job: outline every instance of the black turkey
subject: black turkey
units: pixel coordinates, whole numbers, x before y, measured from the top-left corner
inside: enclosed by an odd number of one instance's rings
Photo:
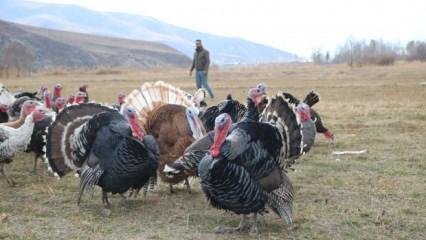
[[[13,119],[18,119],[20,116],[22,106],[24,103],[25,102],[29,100],[33,100],[29,97],[27,96],[23,96],[21,97],[16,99],[16,100],[9,108],[9,116]]]
[[[14,97],[17,99],[25,96],[26,97],[27,97],[32,100],[35,100],[40,101],[41,99],[37,96],[38,92],[37,91],[35,92],[18,92],[14,93]]]
[[[175,178],[183,172],[188,174],[191,176],[196,175],[199,164],[201,160],[209,151],[213,141],[214,132],[210,131],[204,136],[193,143],[187,148],[185,150],[184,154],[173,162],[166,165],[164,171],[167,177],[171,179]],[[249,111],[244,111],[243,117],[238,117],[239,121],[243,119],[255,121],[259,121],[259,115],[260,115],[258,106],[264,103],[264,97],[266,93],[266,88],[264,84],[263,85],[259,84],[257,88],[252,90],[251,96],[257,103],[255,104],[249,97],[247,100],[247,106],[251,109],[255,109],[253,112]]]
[[[300,119],[296,111],[296,106],[281,94],[272,98],[267,105],[259,122],[247,117],[231,128],[232,120],[228,114],[222,114],[215,120],[214,139],[210,153],[205,156],[200,163],[198,169],[202,188],[209,201],[214,207],[232,211],[243,216],[239,226],[235,229],[227,229],[221,228],[217,231],[250,230],[256,232],[257,228],[256,217],[258,212],[262,212],[267,205],[287,223],[292,223],[292,213],[293,189],[290,181],[284,172],[285,168],[290,167],[294,160],[303,154],[303,137]],[[246,222],[246,215],[254,212],[254,222],[250,227]],[[256,113],[253,105],[249,104],[249,112]],[[260,102],[253,101],[256,105]]]
[[[92,192],[96,184],[102,188],[102,200],[106,208],[111,207],[107,196],[107,192],[122,194],[131,188],[140,188],[147,183],[150,177],[154,175],[158,165],[159,151],[158,146],[153,137],[135,134],[138,138],[133,136],[134,130],[139,128],[132,125],[138,121],[134,121],[130,124],[127,118],[136,116],[134,110],[123,111],[124,116],[114,109],[93,103],[74,105],[64,109],[49,128],[47,139],[46,155],[51,168],[60,177],[73,170],[79,170],[81,178],[80,187],[79,204],[84,192]]]
[[[51,124],[53,121],[51,116],[47,116],[46,118],[41,121],[39,121],[34,124],[33,133],[32,133],[30,142],[27,149],[26,148],[26,152],[30,152],[34,153],[34,163],[32,172],[34,175],[37,171],[37,168],[38,160],[43,158],[45,154],[45,140],[47,133],[47,129]]]
[[[234,122],[238,122],[243,117],[247,110],[246,106],[238,101],[233,99],[231,95],[232,94],[228,94],[226,100],[223,101],[214,106],[208,107],[205,111],[200,114],[200,118],[202,121],[206,130],[206,131],[210,131],[214,129],[214,124],[215,118],[221,114],[222,113],[226,113],[230,114],[231,117]]]

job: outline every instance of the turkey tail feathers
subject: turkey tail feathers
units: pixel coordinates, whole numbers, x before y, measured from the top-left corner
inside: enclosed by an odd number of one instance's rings
[[[46,157],[48,161],[49,167],[54,173],[61,177],[73,170],[78,169],[82,165],[76,165],[74,161],[71,138],[75,130],[80,127],[95,115],[95,114],[103,112],[117,112],[113,109],[99,104],[91,103],[75,105],[66,108],[58,114],[54,122],[49,126],[46,141]]]
[[[195,107],[195,101],[194,97],[190,94],[180,89],[162,81],[158,81],[156,82],[147,82],[143,84],[140,88],[134,90],[126,97],[124,106],[131,106],[137,111],[139,119],[144,127],[147,122],[148,116],[151,111],[160,106],[168,104],[172,104],[181,105],[187,107]]]
[[[310,107],[311,107],[320,101],[320,97],[318,93],[313,90],[311,90],[307,95],[303,101],[305,103]]]
[[[261,117],[261,122],[268,122],[276,127],[279,131],[281,135],[283,143],[283,149],[281,153],[280,163],[281,167],[287,167],[291,166],[292,162],[296,158],[300,156],[303,152],[303,136],[300,118],[296,111],[296,104],[292,102],[292,99],[285,97],[288,95],[281,93],[271,98],[268,104],[264,110]]]
[[[269,193],[267,193],[268,199],[268,206],[287,224],[291,224],[293,217],[293,209],[292,211],[294,191],[292,184],[289,178],[283,172],[283,182],[280,187]]]

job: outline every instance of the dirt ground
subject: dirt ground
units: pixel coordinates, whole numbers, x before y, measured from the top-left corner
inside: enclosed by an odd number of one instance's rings
[[[246,90],[259,82],[268,83],[270,95],[280,91],[287,91],[301,98],[312,88],[321,94],[321,101],[314,107],[321,115],[326,124],[335,134],[335,139],[332,143],[319,134],[311,152],[299,159],[294,172],[288,173],[296,189],[294,204],[295,222],[287,227],[273,212],[260,217],[260,233],[256,237],[247,234],[215,235],[212,230],[219,225],[237,226],[239,216],[210,207],[202,193],[197,178],[191,181],[193,193],[187,193],[183,185],[177,185],[178,193],[170,194],[167,186],[162,184],[158,191],[123,203],[119,196],[111,197],[112,213],[109,217],[103,217],[99,187],[93,198],[85,197],[80,207],[76,205],[79,180],[71,174],[58,181],[48,173],[44,164],[40,164],[38,174],[32,175],[33,154],[19,154],[6,168],[18,183],[18,187],[10,188],[4,179],[0,177],[0,215],[7,218],[0,221],[0,239],[426,239],[426,133],[426,86],[421,82],[426,82],[426,63],[399,63],[393,66],[352,68],[342,65],[317,66],[308,64],[293,64],[223,69],[212,69],[209,78],[217,97],[208,104],[216,103],[230,93],[236,98],[245,102]],[[50,86],[57,82],[63,83],[66,94],[76,90],[79,84],[88,83],[90,97],[98,102],[115,103],[118,92],[128,93],[146,81],[162,80],[175,84],[190,92],[194,92],[194,80],[188,76],[188,69],[156,69],[144,71],[108,70],[88,72],[73,72],[55,71],[24,78],[0,79],[12,92],[18,89],[35,90],[41,85]],[[367,149],[367,154],[336,156],[333,151]]]

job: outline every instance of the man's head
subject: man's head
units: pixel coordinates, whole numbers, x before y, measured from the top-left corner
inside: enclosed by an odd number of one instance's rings
[[[198,38],[195,42],[195,45],[197,49],[202,47],[202,41],[199,39]]]

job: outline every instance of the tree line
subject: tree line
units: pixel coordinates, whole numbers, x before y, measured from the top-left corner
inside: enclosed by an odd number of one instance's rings
[[[331,57],[329,51],[324,52],[320,49],[315,49],[312,53],[312,62],[318,64],[337,63],[335,64],[345,63],[352,67],[354,66],[373,65],[393,65],[397,60],[414,61],[426,61],[426,41],[411,41],[407,43],[405,47],[399,44],[388,43],[381,40],[372,40],[368,41],[362,40],[357,40],[350,38],[342,45],[338,47],[333,57]]]

